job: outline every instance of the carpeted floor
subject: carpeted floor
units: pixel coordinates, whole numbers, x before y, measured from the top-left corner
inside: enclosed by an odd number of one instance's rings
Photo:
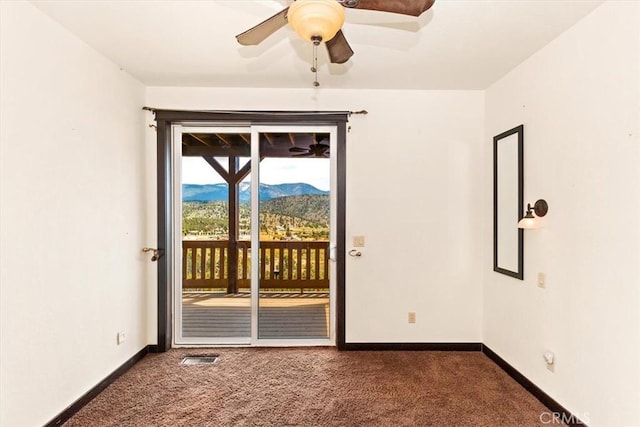
[[[67,422],[65,426],[350,426],[507,426],[520,427],[545,425],[540,421],[540,414],[549,411],[481,352],[341,352],[328,348],[225,348],[221,349],[175,349],[163,354],[149,354]],[[214,365],[180,365],[184,355],[220,354],[220,360]]]

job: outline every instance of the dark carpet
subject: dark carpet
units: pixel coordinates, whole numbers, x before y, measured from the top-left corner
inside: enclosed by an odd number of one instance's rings
[[[70,419],[64,426],[445,426],[507,426],[520,427],[545,425],[540,420],[540,415],[549,410],[480,352],[420,352],[416,351],[372,352],[341,352],[328,348],[225,348],[221,349],[175,349],[163,354],[149,354]],[[184,355],[220,354],[220,360],[212,365],[180,365]]]

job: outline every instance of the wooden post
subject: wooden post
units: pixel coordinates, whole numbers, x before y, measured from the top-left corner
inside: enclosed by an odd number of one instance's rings
[[[228,156],[228,169],[226,170],[222,167],[214,157],[202,155],[202,158],[209,163],[216,172],[224,179],[228,186],[228,233],[227,260],[227,294],[238,293],[238,248],[239,226],[239,184],[251,171],[251,163],[247,162],[240,170],[238,157],[234,155]]]
[[[229,238],[227,259],[228,269],[228,281],[227,294],[238,293],[238,248],[237,243],[238,239],[239,209],[239,183],[238,170],[239,162],[237,156],[229,156],[228,173],[228,222],[228,232]]]

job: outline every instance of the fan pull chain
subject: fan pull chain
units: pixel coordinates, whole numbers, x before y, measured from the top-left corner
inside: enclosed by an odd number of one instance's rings
[[[321,85],[318,81],[318,65],[317,50],[318,46],[322,40],[322,38],[318,36],[314,36],[313,38],[312,36],[313,50],[313,64],[311,68],[311,70],[314,74],[314,80],[313,85],[314,87],[318,87]]]

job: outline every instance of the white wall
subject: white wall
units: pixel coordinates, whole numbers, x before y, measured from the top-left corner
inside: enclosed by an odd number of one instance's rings
[[[521,123],[525,125],[525,203],[544,198],[550,204],[545,229],[525,231],[524,282],[491,271],[491,225],[487,221],[484,238],[484,342],[538,386],[591,426],[640,426],[640,228],[640,2],[607,2],[489,88],[486,93],[486,120],[485,153],[491,153],[492,136]],[[485,156],[485,216],[491,217],[492,166],[490,156]],[[548,371],[541,355],[547,349],[557,354],[555,372]],[[547,288],[537,288],[537,272],[546,272]]]
[[[348,258],[346,284],[347,291],[346,332],[348,342],[481,342],[481,257],[482,215],[473,213],[481,207],[483,154],[482,149],[484,96],[478,91],[384,91],[313,89],[303,90],[172,88],[147,88],[147,105],[158,108],[189,109],[285,110],[369,110],[368,116],[352,116],[347,141],[347,241],[354,235],[365,235],[367,244],[360,259]],[[406,323],[409,310],[417,312],[417,324]],[[155,310],[155,299],[149,305]]]
[[[147,344],[146,306],[147,298],[145,283],[149,262],[140,250],[147,243],[144,219],[146,214],[144,128],[144,116],[140,109],[144,102],[144,87],[26,2],[2,2],[1,6],[1,114],[0,291],[1,323],[0,426],[42,426]],[[127,339],[121,346],[116,345],[116,331],[125,331]]]

